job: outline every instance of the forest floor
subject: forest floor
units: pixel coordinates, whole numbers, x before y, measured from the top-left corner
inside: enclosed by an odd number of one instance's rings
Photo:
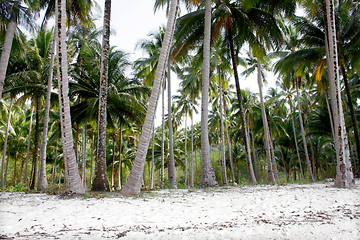
[[[357,180],[355,188],[345,189],[334,188],[331,183],[243,186],[233,186],[205,189],[191,189],[163,190],[146,192],[140,197],[123,197],[115,193],[111,193],[106,196],[90,193],[82,197],[66,198],[55,195],[0,192],[0,239],[156,239],[286,239],[347,239],[360,239],[360,182]]]

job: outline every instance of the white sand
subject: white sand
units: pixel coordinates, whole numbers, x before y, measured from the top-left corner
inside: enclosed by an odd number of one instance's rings
[[[141,198],[107,197],[98,199],[94,197],[88,198],[63,199],[57,196],[49,196],[44,194],[0,193],[0,239],[5,237],[17,239],[99,239],[103,238],[116,239],[252,239],[354,239],[360,239],[360,189],[358,181],[356,187],[351,189],[339,189],[332,187],[332,183],[296,184],[281,186],[265,186],[227,187],[190,191],[181,189],[177,190],[165,190],[146,193]]]

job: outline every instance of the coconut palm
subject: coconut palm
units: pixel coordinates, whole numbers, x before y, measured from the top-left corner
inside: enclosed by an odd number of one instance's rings
[[[143,127],[133,168],[127,181],[124,187],[121,191],[123,195],[138,195],[140,191],[142,175],[144,167],[146,155],[148,149],[151,133],[152,126],[154,119],[156,107],[158,101],[161,84],[161,80],[166,68],[166,64],[168,59],[171,41],[172,40],[174,25],[175,27],[176,17],[177,13],[179,4],[179,0],[171,0],[168,21],[165,33],[164,39],[159,58],[158,66],[156,71],[154,83],[151,94],[148,109]]]

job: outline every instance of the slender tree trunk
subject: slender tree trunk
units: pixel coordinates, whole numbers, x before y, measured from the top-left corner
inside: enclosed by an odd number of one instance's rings
[[[139,142],[137,151],[132,170],[124,187],[121,192],[122,194],[127,196],[132,195],[139,195],[142,181],[142,176],[144,169],[145,160],[147,153],[151,135],[151,131],[155,115],[156,108],[158,101],[161,86],[161,82],[163,74],[165,70],[167,61],[169,56],[170,48],[174,30],[179,3],[179,0],[171,0],[169,11],[168,20],[164,38],[159,58],[158,65],[156,72],[153,86],[150,98],[148,109]]]
[[[297,155],[299,165],[300,169],[301,177],[303,180],[304,178],[302,167],[299,151],[298,144],[297,145],[297,140],[295,124],[293,116],[292,103],[290,97],[289,98],[290,112],[292,122],[294,137],[295,144]]]
[[[232,182],[233,185],[236,185],[235,175],[234,171],[234,167],[232,151],[232,145],[229,133],[226,116],[226,102],[224,97],[223,99],[223,105],[225,116],[224,122],[225,126],[225,130],[227,139],[228,147],[229,159],[230,167]]]
[[[82,131],[82,183],[85,189],[86,189],[86,143],[87,133],[86,135],[87,130],[86,125],[84,125]]]
[[[335,185],[337,187],[350,187],[354,185],[354,181],[350,158],[349,147],[345,123],[341,97],[339,73],[339,68],[337,52],[337,41],[334,8],[335,8],[333,0],[326,0],[327,32],[328,36],[327,41],[328,45],[326,46],[328,67],[331,98],[334,117],[335,132],[336,136],[335,141],[337,157],[337,161]]]
[[[56,167],[57,157],[58,153],[57,155],[58,149],[58,138],[56,142],[55,154],[53,166],[52,171],[52,185],[53,187],[55,183],[56,171]]]
[[[5,172],[4,183],[4,187],[8,186],[7,185],[7,182],[8,170],[10,158],[10,151],[8,151],[8,154],[6,162]]]
[[[31,106],[30,120],[29,125],[29,131],[27,143],[27,151],[25,167],[25,172],[23,182],[25,186],[27,186],[28,170],[28,165],[30,153],[31,137],[32,129],[33,111],[34,109],[32,105]]]
[[[55,57],[56,41],[57,43],[56,35],[57,29],[55,25],[54,37],[53,35],[52,47],[51,49],[50,58],[49,75],[47,89],[46,101],[45,112],[44,123],[42,139],[40,149],[40,173],[37,188],[39,191],[48,187],[48,184],[46,174],[46,152],[47,144],[48,132],[49,118],[51,99],[51,95],[53,76],[54,61]]]
[[[275,179],[279,184],[280,182],[277,166],[276,161],[274,148],[274,144],[273,142],[271,132],[270,135],[270,147],[272,158],[272,167],[274,174]]]
[[[8,117],[6,125],[5,139],[4,142],[3,152],[1,166],[1,177],[0,188],[3,189],[5,188],[6,184],[6,175],[4,171],[5,164],[6,150],[7,146],[7,142],[9,135],[10,121],[12,112],[12,108],[14,100],[14,99],[15,98],[11,97],[9,109]]]
[[[260,176],[258,171],[257,162],[256,152],[255,145],[255,138],[253,133],[252,136],[252,148],[254,163],[255,176],[258,181],[260,181]]]
[[[150,178],[149,189],[153,189],[154,185],[153,187],[154,181],[154,165],[155,159],[154,161],[155,155],[155,148],[154,150],[155,146],[155,124],[153,124],[152,142],[152,156],[151,163]]]
[[[35,141],[33,153],[33,169],[34,169],[31,182],[30,189],[35,189],[37,179],[38,167],[38,161],[39,135],[39,128],[40,102],[40,98],[38,97],[36,97],[35,102],[36,113],[35,114]]]
[[[343,77],[345,88],[347,98],[350,112],[352,124],[353,124],[353,128],[356,146],[356,158],[358,165],[357,163],[358,166],[356,170],[357,171],[356,174],[359,178],[360,174],[360,144],[359,135],[356,118],[355,115],[354,108],[351,95],[347,77],[347,75],[344,64],[342,64],[344,63],[340,64],[340,67]]]
[[[170,187],[172,188],[176,188],[176,184],[175,167],[174,152],[173,137],[173,133],[172,114],[171,93],[171,73],[170,64],[168,61],[168,69],[167,73],[168,85],[168,118],[169,138],[169,156],[170,154],[168,173],[168,178],[170,183]]]
[[[6,75],[7,68],[11,50],[12,46],[13,39],[15,32],[17,24],[15,16],[12,16],[7,26],[4,42],[2,49],[0,60],[0,100],[2,97],[3,87]]]
[[[100,87],[99,100],[98,123],[98,131],[97,152],[95,170],[95,176],[94,181],[92,186],[92,190],[99,191],[110,191],[109,184],[107,177],[106,156],[106,136],[107,114],[107,97],[108,75],[108,63],[110,32],[111,1],[112,0],[105,0],[104,15],[104,21],[103,40],[102,47],[101,66]]]
[[[230,25],[227,30],[228,33],[229,45],[231,57],[233,69],[235,81],[237,96],[238,101],[239,105],[241,122],[242,123],[242,127],[241,131],[243,136],[246,154],[247,164],[248,164],[250,173],[251,181],[255,184],[257,183],[253,169],[252,165],[250,145],[248,133],[246,130],[246,123],[244,110],[243,106],[242,95],[238,76],[236,59],[235,57],[235,53],[233,39],[231,27],[232,27],[230,22],[229,26]]]
[[[187,150],[187,113],[185,113],[185,144],[184,155],[185,171],[185,186],[186,186],[190,185],[188,183],[188,167]]]
[[[93,135],[92,138],[91,154],[90,161],[90,185],[92,185],[93,181],[93,157],[94,153],[95,141],[95,135]]]
[[[164,176],[165,172],[164,159],[165,152],[164,145],[165,135],[164,137],[165,121],[165,115],[164,111],[165,107],[165,97],[164,99],[165,93],[165,79],[163,79],[162,90],[162,128],[161,145],[161,184],[160,184],[162,189],[164,186]]]
[[[226,185],[228,184],[226,168],[225,149],[225,145],[224,128],[223,121],[224,123],[223,117],[224,119],[223,106],[223,100],[222,85],[222,81],[220,69],[220,65],[219,68],[219,83],[220,107],[220,122],[221,140],[221,158],[222,168],[223,180],[223,184]]]
[[[314,181],[314,178],[312,173],[310,159],[309,160],[309,155],[307,147],[306,139],[302,116],[300,104],[299,89],[298,82],[296,82],[296,88],[297,104],[299,117],[300,125],[302,136],[303,144],[305,153],[306,161],[308,169],[309,179],[310,181]]]
[[[205,5],[205,22],[204,33],[203,66],[202,84],[202,88],[201,95],[202,93],[201,102],[201,147],[202,161],[201,174],[201,178],[200,182],[202,187],[208,187],[217,186],[218,184],[216,181],[214,172],[211,164],[210,153],[210,149],[208,131],[208,113],[209,91],[210,65],[210,51],[211,29],[211,6],[212,0],[206,0]]]
[[[17,168],[17,164],[18,152],[16,152],[15,155],[14,169],[13,180],[13,184],[15,187],[16,183],[16,176],[17,170],[16,172]]]
[[[121,154],[122,146],[122,124],[120,124],[119,141],[119,157],[118,174],[118,185],[120,191],[122,187],[122,158]]]
[[[192,108],[191,121],[191,152],[190,169],[190,187],[194,187],[194,139],[193,134],[194,136],[193,127],[193,120],[194,112]]]
[[[59,39],[58,48],[58,75],[59,97],[60,118],[63,150],[63,154],[65,167],[64,175],[65,179],[65,192],[69,194],[81,194],[85,192],[85,189],[82,184],[75,156],[70,111],[70,106],[68,93],[69,93],[68,75],[67,56],[67,52],[65,40],[66,40],[66,28],[65,24],[66,16],[66,4],[65,0],[56,0],[58,24],[58,41]]]
[[[260,99],[262,116],[262,120],[264,129],[265,145],[265,149],[268,167],[268,181],[272,183],[275,182],[274,171],[272,164],[271,150],[270,141],[270,133],[264,104],[263,97],[262,88],[263,88],[261,76],[261,67],[259,62],[257,62],[257,78],[258,82]]]

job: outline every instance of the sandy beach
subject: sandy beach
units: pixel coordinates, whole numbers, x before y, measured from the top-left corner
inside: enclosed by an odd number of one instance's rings
[[[185,189],[152,191],[143,193],[142,197],[123,197],[114,192],[106,195],[88,194],[84,197],[66,198],[54,195],[17,193],[0,193],[0,239],[183,239],[318,239],[360,239],[360,189],[358,180],[355,188],[349,189],[340,189],[332,187],[332,182],[325,183],[249,186],[230,186],[217,188],[189,190]]]

